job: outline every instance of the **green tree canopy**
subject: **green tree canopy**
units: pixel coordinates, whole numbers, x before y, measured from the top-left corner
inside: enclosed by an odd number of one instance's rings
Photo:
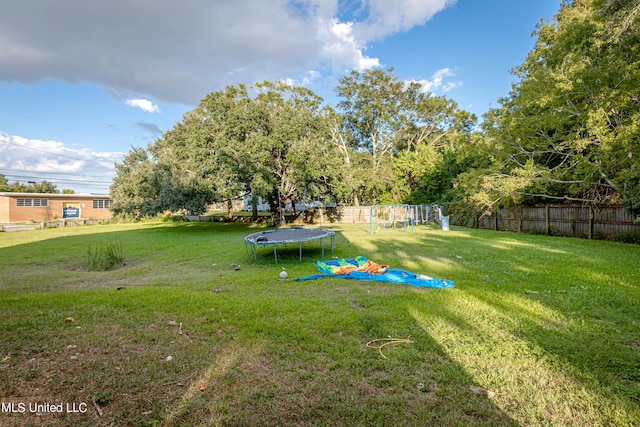
[[[459,109],[455,102],[423,91],[421,85],[415,82],[405,82],[398,79],[391,68],[386,70],[353,71],[339,81],[336,92],[342,98],[337,107],[343,113],[342,132],[342,153],[356,159],[349,162],[357,171],[354,176],[361,175],[361,179],[354,180],[361,185],[360,191],[361,197],[372,202],[402,202],[407,201],[434,202],[452,187],[455,174],[443,174],[444,170],[451,166],[450,160],[456,158],[455,152],[469,136],[476,120],[472,114]],[[445,179],[430,191],[423,191],[427,185],[425,181]]]
[[[484,123],[485,139],[482,144],[484,155],[491,159],[491,167],[462,175],[460,181],[473,203],[480,207],[489,208],[503,204],[540,200],[566,200],[598,203],[622,199],[628,206],[640,208],[640,191],[638,187],[638,159],[640,155],[640,102],[637,89],[640,85],[640,1],[613,1],[576,0],[564,3],[552,21],[538,24],[536,44],[522,65],[513,71],[519,79],[508,96],[500,100],[500,106],[486,114]]]
[[[112,187],[114,210],[139,215],[147,215],[166,210],[174,211],[185,210],[189,213],[202,213],[210,203],[238,198],[246,194],[261,196],[269,200],[275,218],[281,218],[276,209],[299,199],[305,190],[310,194],[332,194],[340,171],[333,154],[335,147],[331,144],[326,111],[321,108],[322,99],[308,89],[290,86],[281,82],[264,82],[254,86],[255,96],[251,97],[247,88],[242,85],[228,87],[224,90],[210,93],[201,102],[198,108],[186,114],[184,118],[146,150],[134,149],[121,164],[116,166],[117,176]]]
[[[1,174],[0,175],[0,191],[5,192],[11,191],[10,190],[9,182],[7,179],[5,175]]]
[[[32,192],[37,193],[48,193],[59,194],[60,192],[57,188],[57,186],[51,182],[44,180],[43,181],[31,184],[31,188]]]
[[[36,193],[51,193],[56,194],[60,193],[56,185],[51,182],[44,180],[40,182],[33,182],[31,181],[27,184],[20,183],[19,181],[9,182],[5,175],[0,174],[0,191],[5,192],[13,192]]]
[[[393,69],[383,70],[374,69],[361,72],[355,70],[340,79],[336,92],[342,99],[338,104],[338,108],[343,114],[344,133],[350,147],[357,153],[363,153],[367,156],[359,156],[360,163],[357,165],[366,179],[362,179],[364,197],[375,203],[380,194],[389,191],[393,186],[393,171],[391,166],[394,152],[404,123],[402,114],[406,95],[403,82],[399,81],[393,74]]]
[[[125,156],[122,162],[115,165],[116,174],[110,188],[110,194],[113,201],[111,208],[112,212],[117,215],[125,215],[137,218],[155,214],[160,211],[156,202],[159,196],[159,190],[160,184],[157,178],[156,165],[146,149],[132,147],[131,151]]]

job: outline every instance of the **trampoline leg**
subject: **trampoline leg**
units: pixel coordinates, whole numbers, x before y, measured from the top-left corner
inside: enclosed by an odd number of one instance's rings
[[[302,241],[300,241],[299,246],[300,258],[300,262],[302,262]]]
[[[254,255],[254,262],[258,260],[257,259],[255,253],[255,248],[253,244],[249,244],[249,243],[245,241],[245,248],[246,254],[248,259],[250,259],[252,252]],[[251,248],[251,252],[250,254],[250,249],[248,248]]]
[[[332,235],[331,238],[331,252],[333,255],[334,251],[334,237],[336,236]]]
[[[321,254],[322,252],[322,258],[324,258],[324,239],[325,238],[321,239],[321,245],[322,249]]]
[[[277,259],[277,255],[276,246],[275,244],[273,245],[274,249],[274,255],[276,265],[278,263]]]

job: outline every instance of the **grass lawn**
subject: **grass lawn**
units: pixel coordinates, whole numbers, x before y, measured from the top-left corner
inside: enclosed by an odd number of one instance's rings
[[[276,266],[270,249],[259,250],[256,264],[247,255],[242,237],[261,228],[247,224],[199,223],[144,223],[0,233],[0,425],[149,426],[221,425],[440,426],[640,426],[640,246],[617,243],[456,228],[448,232],[426,226],[416,227],[415,234],[384,230],[370,237],[367,226],[336,226],[336,257],[363,255],[390,266],[455,281],[454,289],[423,289],[400,285],[332,279],[297,282],[277,278],[284,265],[291,279],[317,273],[314,263],[321,255],[318,241],[305,246],[303,263],[298,262],[298,246],[278,250],[281,260]],[[122,247],[126,265],[113,271],[88,271],[85,267],[88,248],[115,242]],[[371,340],[391,337],[409,340],[379,350],[365,346]]]

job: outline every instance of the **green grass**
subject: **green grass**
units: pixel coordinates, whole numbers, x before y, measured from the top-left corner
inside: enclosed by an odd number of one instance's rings
[[[441,290],[335,279],[296,282],[277,278],[284,265],[291,278],[315,274],[321,248],[316,241],[305,246],[303,263],[298,262],[298,246],[278,250],[281,262],[275,266],[271,249],[259,250],[256,264],[247,255],[242,237],[261,228],[245,224],[201,223],[146,223],[0,233],[0,394],[3,402],[87,403],[87,412],[37,415],[0,413],[0,426],[27,424],[165,426],[202,425],[283,425],[594,426],[640,425],[640,248],[636,245],[456,228],[448,232],[419,226],[414,234],[385,230],[370,237],[366,226],[336,226],[336,257],[363,255],[381,263],[454,281],[457,288]],[[111,271],[89,271],[85,266],[89,246],[97,247],[115,241],[120,243],[125,265]],[[384,348],[385,357],[365,343],[384,337],[409,338],[411,342]]]
[[[89,246],[87,252],[87,259],[84,267],[89,271],[104,271],[116,269],[122,267],[124,260],[121,243],[118,241],[114,241],[95,247]]]

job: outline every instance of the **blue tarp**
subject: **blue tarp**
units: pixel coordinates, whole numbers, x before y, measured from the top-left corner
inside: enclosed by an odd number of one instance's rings
[[[340,259],[336,260],[318,261],[316,265],[322,274],[313,275],[294,279],[296,281],[301,281],[324,278],[339,278],[383,282],[398,284],[403,284],[420,287],[437,288],[450,288],[454,287],[453,281],[434,278],[424,275],[398,269],[392,269],[385,266],[380,266],[379,272],[361,271],[356,271],[371,262],[364,257],[360,256],[354,259]]]

